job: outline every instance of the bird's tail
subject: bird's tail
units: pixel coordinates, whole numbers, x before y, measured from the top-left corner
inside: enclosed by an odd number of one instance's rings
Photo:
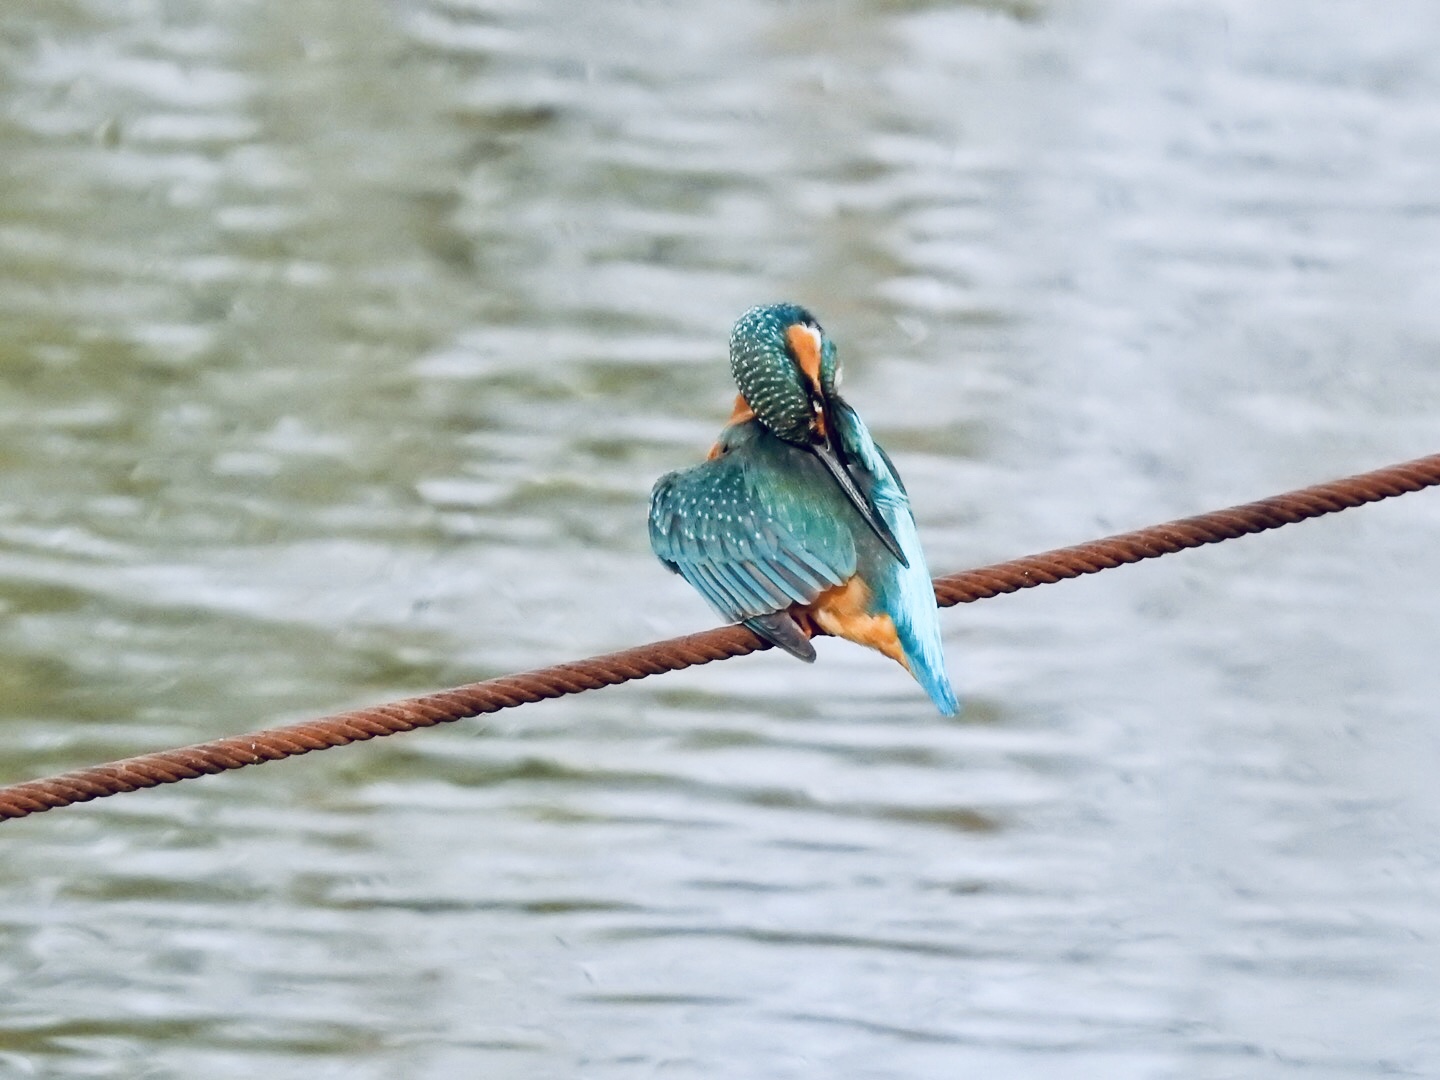
[[[910,566],[895,568],[895,583],[900,594],[899,602],[891,607],[895,619],[897,635],[909,670],[943,715],[952,716],[958,712],[959,704],[948,675],[933,585],[917,538],[910,551]]]
[[[938,652],[938,661],[932,661],[925,651],[907,647],[905,651],[912,675],[930,697],[939,711],[946,716],[955,716],[959,709],[959,703],[950,681],[946,670],[943,652]]]

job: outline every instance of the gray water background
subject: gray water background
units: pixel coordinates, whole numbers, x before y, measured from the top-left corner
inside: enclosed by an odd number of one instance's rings
[[[723,348],[731,321],[750,304],[789,297],[811,305],[842,348],[849,395],[903,470],[936,572],[977,565],[1440,451],[1440,8],[1432,0],[1004,3],[530,2],[526,0],[6,0],[0,35],[0,775],[5,783],[599,652],[713,625],[701,600],[652,561],[642,524],[653,479],[704,454],[730,406]],[[0,1077],[287,1078],[1323,1078],[1440,1075],[1440,496],[1432,493],[943,614],[948,655],[967,710],[947,722],[894,664],[841,642],[823,642],[814,668],[770,654],[0,826]]]

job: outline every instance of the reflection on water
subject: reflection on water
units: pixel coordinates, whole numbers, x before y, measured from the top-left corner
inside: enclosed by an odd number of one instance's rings
[[[1435,305],[1440,17],[1416,0],[1380,19],[1353,5],[1141,4],[582,5],[409,0],[394,5],[15,2],[0,44],[0,462],[0,778],[8,781],[699,629],[708,612],[650,558],[642,521],[650,482],[708,447],[730,399],[722,352],[731,319],[751,303],[793,297],[816,309],[847,357],[850,395],[899,461],[937,569],[959,568],[1435,451],[1440,339]],[[14,823],[0,837],[0,1074],[51,1076],[1298,1076],[1427,1075],[1436,1071],[1436,763],[1435,499],[1421,494],[1343,518],[946,614],[948,647],[968,708],[949,723],[884,659],[829,641],[813,669],[770,654],[456,726]]]

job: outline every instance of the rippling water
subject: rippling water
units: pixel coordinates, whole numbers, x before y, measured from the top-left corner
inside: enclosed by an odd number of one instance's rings
[[[0,36],[0,780],[11,781],[700,629],[712,618],[649,554],[642,521],[650,482],[704,452],[729,408],[723,347],[731,320],[750,303],[792,297],[815,308],[847,357],[849,393],[904,470],[936,570],[975,565],[1440,450],[1440,10],[1431,3],[1163,3],[541,4],[515,0],[407,0],[386,4],[11,0]],[[1427,493],[1264,537],[946,613],[947,648],[968,708],[947,722],[889,661],[828,641],[813,669],[768,654],[477,721],[14,822],[0,832],[0,1077],[1351,1077],[1440,1073],[1438,497]]]

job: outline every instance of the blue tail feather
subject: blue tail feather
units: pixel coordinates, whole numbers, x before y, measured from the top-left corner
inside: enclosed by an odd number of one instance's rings
[[[895,586],[893,594],[881,597],[895,622],[898,636],[913,676],[930,697],[939,711],[947,716],[955,716],[960,706],[948,676],[933,587],[908,511],[898,517],[910,526],[908,538],[903,527],[895,530],[903,545],[907,546],[909,568],[896,567],[897,572],[888,584]],[[907,539],[916,541],[912,546],[906,545]]]
[[[846,406],[842,413],[847,449],[861,460],[875,480],[870,494],[906,556],[909,566],[903,566],[886,552],[882,558],[887,565],[872,581],[878,606],[891,616],[911,673],[943,715],[954,716],[960,707],[948,676],[934,591],[908,497],[891,463],[875,443],[858,415]]]

